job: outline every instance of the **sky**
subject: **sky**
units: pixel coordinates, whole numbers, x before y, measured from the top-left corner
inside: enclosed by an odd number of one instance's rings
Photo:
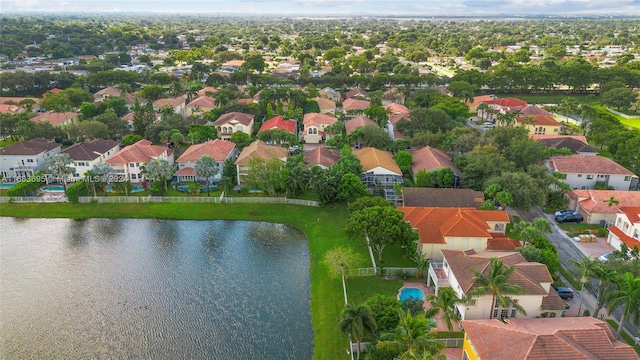
[[[610,15],[640,16],[640,0],[385,0],[207,0],[188,0],[184,1],[168,0],[0,0],[0,13],[9,12],[108,12],[121,13],[144,12],[167,13],[235,14],[259,15],[263,14],[286,15],[300,14],[305,15],[380,15],[489,16],[502,14],[519,15]]]

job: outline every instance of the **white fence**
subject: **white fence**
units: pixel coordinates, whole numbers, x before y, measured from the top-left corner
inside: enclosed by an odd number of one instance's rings
[[[79,197],[79,203],[86,203],[94,202],[103,203],[160,203],[164,202],[177,203],[257,203],[288,204],[310,206],[316,207],[319,206],[318,202],[306,200],[293,199],[278,197],[173,197],[151,196],[110,196],[106,197]]]
[[[48,197],[37,197],[0,197],[0,203],[45,203],[68,202],[64,196]]]
[[[417,276],[418,270],[417,268],[404,268],[392,267],[384,268],[378,267],[376,272],[376,268],[370,267],[372,268],[362,268],[350,269],[346,272],[348,276],[367,276],[382,275],[380,276],[396,275],[401,272],[404,274],[412,276]]]

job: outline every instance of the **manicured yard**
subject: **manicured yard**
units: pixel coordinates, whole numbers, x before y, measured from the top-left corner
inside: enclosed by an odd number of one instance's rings
[[[570,232],[573,232],[577,230],[587,230],[596,229],[600,228],[600,226],[596,224],[589,224],[579,223],[581,224],[573,223],[559,223],[558,225],[562,230]]]
[[[364,276],[360,277],[352,277],[346,280],[348,302],[355,305],[361,304],[371,297],[377,294],[387,295],[395,297],[396,296],[404,281],[419,281],[414,278],[405,280],[401,279],[386,279],[375,276]]]
[[[416,263],[412,260],[407,257],[406,249],[405,249],[398,245],[386,246],[383,252],[383,262],[378,264],[385,267],[416,267]],[[374,252],[375,259],[378,261],[376,252]]]
[[[94,203],[82,204],[57,203],[53,204],[0,204],[0,215],[18,217],[67,218],[81,219],[98,217],[117,218],[157,218],[206,220],[210,219],[264,221],[287,224],[295,227],[303,232],[307,238],[310,254],[311,300],[311,308],[314,333],[314,359],[344,359],[348,341],[340,335],[337,324],[344,303],[341,281],[328,279],[327,270],[321,262],[326,251],[336,246],[350,247],[364,255],[366,250],[363,243],[348,240],[344,233],[345,222],[348,216],[345,206],[325,207],[321,208],[278,204],[229,204],[191,203],[187,205],[178,203],[126,204],[100,204]],[[389,282],[388,290],[378,285],[369,287],[356,281],[349,292],[356,302],[369,296],[369,291],[374,293],[381,291],[397,292],[400,281]]]

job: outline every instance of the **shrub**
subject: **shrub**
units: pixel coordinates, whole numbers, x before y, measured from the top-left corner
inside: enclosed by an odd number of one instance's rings
[[[83,181],[78,181],[66,188],[65,194],[69,202],[76,203],[78,203],[80,194],[85,188]]]
[[[39,172],[17,183],[11,188],[7,190],[7,196],[14,197],[18,197],[30,195],[43,185],[45,184],[43,172]]]
[[[597,231],[596,235],[599,237],[604,237],[608,236],[609,230],[605,228],[598,228]]]

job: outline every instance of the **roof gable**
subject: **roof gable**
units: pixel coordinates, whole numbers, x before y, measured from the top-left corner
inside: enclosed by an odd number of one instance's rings
[[[247,165],[251,159],[255,158],[259,158],[265,161],[269,161],[271,159],[276,158],[284,161],[288,155],[288,149],[278,146],[272,146],[268,145],[261,140],[257,140],[252,143],[248,146],[243,149],[241,153],[238,157],[235,163],[237,165]]]
[[[402,172],[393,158],[393,156],[390,152],[384,151],[371,147],[366,147],[361,149],[355,150],[352,152],[360,161],[363,167],[363,171],[366,172],[370,171],[378,167],[381,167],[402,176]]]
[[[120,143],[114,140],[107,140],[97,139],[89,142],[74,144],[61,152],[66,153],[74,160],[86,160],[90,161],[95,159],[101,156],[110,150],[120,145]]]
[[[291,133],[295,133],[296,125],[296,121],[292,120],[285,120],[282,116],[278,115],[264,122],[259,129],[258,133],[268,130],[283,130],[287,131]]]
[[[212,125],[218,126],[228,124],[235,124],[239,123],[245,126],[249,126],[254,120],[254,115],[245,113],[237,112],[233,112],[227,113],[221,115]]]
[[[0,155],[35,155],[52,150],[56,148],[61,147],[61,145],[56,143],[47,141],[43,139],[33,139],[31,140],[23,141],[15,143],[11,145],[0,149]]]
[[[200,159],[206,155],[218,162],[222,162],[226,160],[231,152],[235,149],[235,143],[225,140],[215,139],[203,143],[190,146],[177,160],[179,162],[194,162]]]

